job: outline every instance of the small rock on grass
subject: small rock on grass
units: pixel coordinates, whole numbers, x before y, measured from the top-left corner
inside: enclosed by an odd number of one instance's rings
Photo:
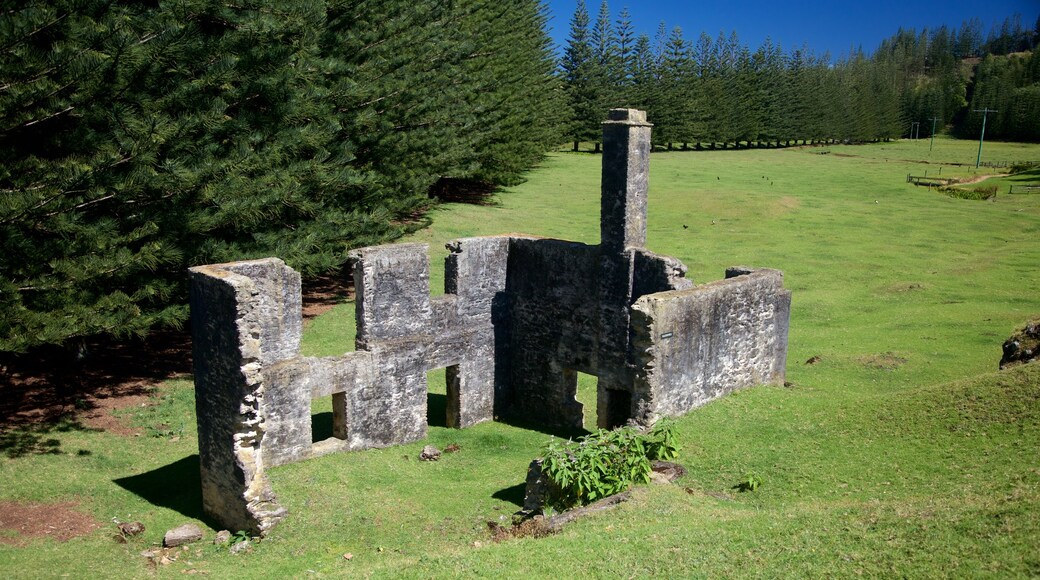
[[[232,535],[230,531],[226,530],[222,530],[217,533],[213,543],[217,545],[227,544],[231,539]]]
[[[651,480],[660,483],[671,483],[687,474],[687,470],[682,466],[673,462],[654,460],[652,464]]]
[[[437,461],[442,453],[435,447],[431,445],[426,445],[423,449],[419,457],[420,460],[425,461]]]
[[[141,522],[135,521],[133,522],[127,522],[119,523],[117,527],[119,531],[119,534],[116,539],[125,543],[127,538],[141,534],[145,531],[145,527]]]
[[[239,554],[251,550],[252,546],[251,542],[248,540],[243,540],[231,546],[230,551],[233,554]]]
[[[163,545],[166,547],[174,547],[198,541],[202,539],[203,533],[199,525],[188,523],[168,531],[164,536]]]

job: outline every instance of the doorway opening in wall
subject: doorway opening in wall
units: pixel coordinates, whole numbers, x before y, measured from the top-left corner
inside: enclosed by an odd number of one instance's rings
[[[458,365],[444,368],[436,369],[427,372],[426,376],[427,386],[427,425],[431,427],[456,427],[460,403],[457,377],[458,373]]]
[[[603,389],[601,394],[604,398],[603,407],[605,414],[605,424],[602,425],[608,429],[614,429],[626,425],[632,414],[632,395],[629,391],[608,389]]]
[[[632,394],[625,390],[618,390],[606,388],[600,388],[600,380],[596,376],[575,371],[567,370],[568,375],[573,375],[576,384],[575,393],[575,399],[581,407],[582,421],[582,428],[590,432],[600,428],[612,429],[626,425],[632,413]]]
[[[576,372],[577,378],[576,400],[582,405],[582,427],[588,431],[594,431],[597,427],[597,398],[598,378],[594,375]]]
[[[345,421],[343,393],[337,393],[330,396],[320,397],[312,399],[311,410],[311,421],[312,443],[316,443],[330,439],[346,439],[346,425]]]

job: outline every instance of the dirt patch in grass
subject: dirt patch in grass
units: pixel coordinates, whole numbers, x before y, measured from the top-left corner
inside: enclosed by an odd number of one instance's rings
[[[771,217],[776,217],[785,215],[799,208],[800,206],[800,201],[798,198],[791,196],[785,196],[771,203],[769,213]]]
[[[340,304],[354,299],[354,291],[351,271],[345,269],[339,272],[322,276],[315,279],[304,282],[302,291],[303,297],[303,317],[305,321],[310,320],[325,313]]]
[[[878,370],[893,371],[905,364],[908,360],[891,352],[886,353],[867,355],[856,358],[856,362],[871,369]]]
[[[93,408],[82,413],[79,418],[83,425],[89,429],[106,431],[114,434],[126,436],[140,435],[141,429],[128,426],[126,417],[116,416],[114,411],[127,408],[151,406],[154,402],[151,395],[127,395],[112,397],[94,398],[92,402]]]
[[[101,523],[90,516],[74,509],[78,504],[71,502],[43,504],[0,501],[0,543],[22,546],[37,538],[50,538],[56,541],[64,542],[76,537],[87,535],[101,527]]]
[[[104,338],[85,340],[73,347],[44,347],[16,356],[5,356],[0,362],[0,431],[11,428],[74,421],[79,428],[110,430],[115,433],[130,434],[135,431],[111,413],[116,409],[146,404],[160,382],[191,372],[191,346],[189,334],[184,331],[155,332],[142,339],[133,339],[120,342]]]
[[[997,178],[1006,177],[1011,174],[1002,173],[1000,174],[978,175],[971,177],[962,179],[957,182],[957,185],[971,185],[979,183],[991,178]]]

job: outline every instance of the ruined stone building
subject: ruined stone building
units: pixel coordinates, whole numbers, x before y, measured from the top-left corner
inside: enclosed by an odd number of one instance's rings
[[[205,511],[229,529],[263,533],[285,515],[264,477],[264,469],[330,452],[388,446],[424,439],[427,429],[427,370],[446,368],[449,426],[462,428],[498,417],[512,417],[554,426],[581,427],[582,407],[575,398],[578,371],[598,377],[598,426],[610,427],[682,414],[739,387],[784,380],[790,301],[779,271],[730,267],[724,280],[697,286],[685,278],[685,265],[673,258],[656,255],[645,248],[651,126],[641,111],[616,109],[603,126],[601,244],[595,245],[517,235],[460,239],[448,244],[445,296],[430,297],[427,247],[416,243],[363,248],[352,252],[357,324],[356,351],[333,357],[300,356],[301,317],[300,275],[275,258],[191,268],[191,305],[200,454]],[[331,396],[333,403],[333,438],[312,442],[311,400]]]

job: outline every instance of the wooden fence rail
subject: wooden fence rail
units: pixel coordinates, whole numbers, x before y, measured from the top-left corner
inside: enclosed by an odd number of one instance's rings
[[[1011,184],[1013,185],[1009,185],[1009,194],[1014,193],[1040,193],[1040,184],[1021,184],[1017,185]]]
[[[956,178],[945,178],[925,176],[916,176],[908,174],[906,179],[907,183],[913,183],[914,185],[933,186],[938,186],[949,185],[958,181]]]

